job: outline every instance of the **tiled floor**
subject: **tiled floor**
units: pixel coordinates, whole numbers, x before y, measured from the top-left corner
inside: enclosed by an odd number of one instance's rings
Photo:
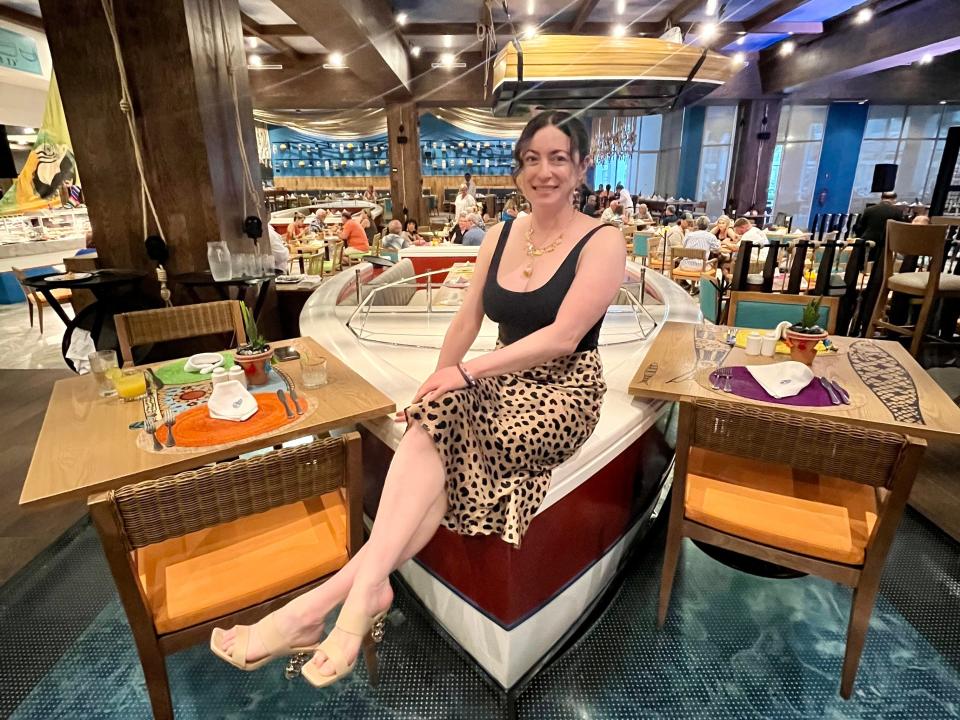
[[[67,369],[61,353],[61,341],[66,327],[51,308],[44,308],[44,334],[40,334],[35,310],[34,327],[30,327],[28,311],[25,302],[11,305],[0,305],[0,369]],[[67,315],[73,315],[67,305]]]
[[[798,718],[939,720],[960,717],[960,570],[956,544],[910,512],[904,520],[890,558],[873,618],[853,699],[844,702],[837,693],[850,591],[819,579],[769,580],[742,574],[717,563],[687,543],[666,628],[655,629],[655,608],[662,550],[662,531],[655,534],[629,564],[626,582],[603,619],[565,657],[541,673],[519,698],[519,717],[539,720],[581,718],[688,718],[725,720]],[[147,718],[149,709],[135,648],[92,529],[84,524],[0,592],[0,718]],[[454,718],[491,720],[503,715],[496,693],[428,626],[417,606],[400,592],[381,652],[381,685],[369,689],[364,671],[325,691],[312,690],[302,679],[284,680],[280,662],[252,674],[235,671],[198,646],[169,657],[168,664],[178,720],[206,718]]]

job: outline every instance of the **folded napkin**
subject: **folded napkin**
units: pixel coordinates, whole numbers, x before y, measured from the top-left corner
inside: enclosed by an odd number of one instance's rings
[[[813,380],[814,376],[811,369],[803,363],[792,361],[787,361],[773,364],[746,366],[746,369],[770,396],[778,399],[797,395]]]
[[[213,387],[212,393],[207,405],[208,412],[211,418],[235,421],[245,421],[258,411],[259,407],[256,400],[239,381],[231,380],[217,383]]]

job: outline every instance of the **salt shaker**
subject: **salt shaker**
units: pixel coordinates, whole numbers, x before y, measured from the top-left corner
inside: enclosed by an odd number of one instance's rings
[[[745,351],[747,356],[755,356],[760,355],[762,346],[762,339],[759,333],[754,332],[749,334],[747,338]]]
[[[227,371],[222,367],[217,367],[212,371],[211,376],[211,381],[214,386],[229,379]]]
[[[229,380],[235,380],[241,383],[246,389],[247,383],[245,373],[241,367],[234,365],[227,373]]]
[[[765,333],[762,338],[760,355],[771,358],[775,356],[777,337],[772,333]]]

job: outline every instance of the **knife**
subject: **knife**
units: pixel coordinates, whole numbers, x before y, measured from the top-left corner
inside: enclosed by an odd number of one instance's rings
[[[148,368],[147,370],[149,373],[156,389],[162,389],[166,384],[158,377],[153,368]]]
[[[282,389],[277,389],[277,395],[284,407],[288,419],[293,418],[294,415],[289,406],[286,400],[286,398]]]
[[[296,410],[297,415],[302,415],[303,411],[300,406],[298,400],[297,394],[295,388],[291,383],[288,391],[291,399]]]
[[[837,405],[841,404],[840,398],[830,383],[823,377],[819,377],[818,380],[829,396],[832,404]]]
[[[848,392],[841,386],[837,382],[832,380],[827,380],[837,392],[841,400],[845,404],[850,404],[850,396]]]

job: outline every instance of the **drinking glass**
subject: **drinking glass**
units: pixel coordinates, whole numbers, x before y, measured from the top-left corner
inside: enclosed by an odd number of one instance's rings
[[[263,275],[272,275],[276,273],[275,257],[271,254],[265,254],[261,256],[262,260]]]
[[[327,375],[327,360],[323,357],[301,353],[300,364],[303,386],[307,389],[316,389],[326,384],[328,380]]]
[[[113,381],[119,397],[125,401],[134,401],[144,396],[147,391],[146,379],[144,373],[139,370],[123,370],[120,375],[115,375]]]
[[[233,275],[231,259],[231,254],[225,241],[207,242],[208,247],[207,256],[212,277],[216,281],[230,280]]]
[[[91,373],[94,378],[99,397],[112,397],[118,395],[110,376],[109,370],[119,368],[115,351],[111,350],[102,350],[90,354],[88,357],[90,363]]]

